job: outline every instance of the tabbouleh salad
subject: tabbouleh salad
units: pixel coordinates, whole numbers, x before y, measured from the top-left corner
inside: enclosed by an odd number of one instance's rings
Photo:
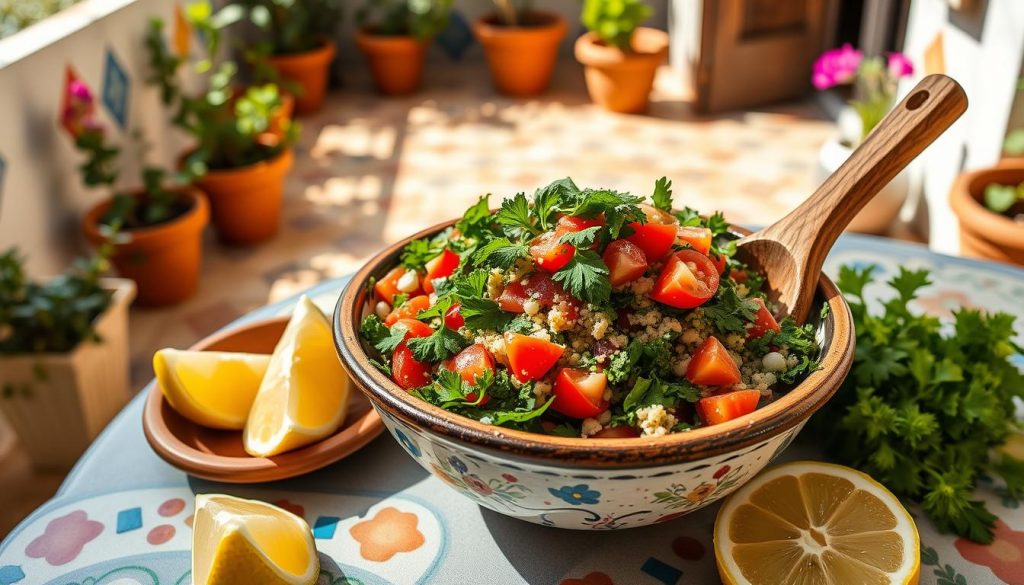
[[[644,198],[605,189],[580,189],[568,177],[538,190],[531,199],[521,192],[491,213],[488,196],[481,197],[454,226],[428,239],[413,240],[402,252],[400,265],[372,284],[371,306],[359,333],[375,355],[374,365],[412,395],[442,408],[490,424],[555,435],[597,438],[655,436],[721,423],[751,412],[816,369],[819,348],[810,325],[798,326],[788,317],[778,322],[762,290],[764,277],[734,258],[735,240],[720,212],[704,219],[694,209],[673,210],[670,180],[658,179],[649,204]]]

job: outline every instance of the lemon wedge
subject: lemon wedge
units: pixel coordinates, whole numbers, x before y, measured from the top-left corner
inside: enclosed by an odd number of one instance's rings
[[[896,497],[869,476],[850,468],[819,462],[795,462],[774,467],[758,475],[728,499],[718,513],[714,529],[714,546],[720,575],[724,583],[750,585],[796,583],[807,585],[839,585],[851,583],[878,585],[918,583],[920,567],[919,536],[914,521]]]
[[[219,429],[240,430],[244,427],[252,405],[270,361],[270,355],[240,353],[189,351],[166,348],[156,352],[153,359],[153,366],[161,391],[168,402],[178,413],[199,425]]]
[[[269,457],[310,444],[331,435],[339,428],[347,414],[350,388],[349,378],[342,368],[334,349],[330,323],[322,312],[304,295],[298,303],[288,324],[270,359],[270,363],[256,396],[243,433],[244,448],[252,456]]]
[[[223,495],[200,495],[196,496],[192,544],[192,582],[198,585],[310,585],[317,581],[319,573],[319,560],[309,526],[303,519],[291,513],[266,503]]]

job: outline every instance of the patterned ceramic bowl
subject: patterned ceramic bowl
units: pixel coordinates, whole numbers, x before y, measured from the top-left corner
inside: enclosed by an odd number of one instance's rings
[[[445,411],[413,397],[372,366],[358,334],[358,324],[369,310],[368,285],[371,278],[379,278],[398,263],[401,249],[413,239],[431,236],[450,225],[451,221],[423,231],[382,251],[355,275],[341,295],[334,314],[334,341],[343,364],[356,384],[376,408],[390,433],[421,466],[468,498],[499,513],[543,525],[577,529],[621,529],[666,521],[699,509],[731,493],[756,474],[788,446],[810,416],[831,397],[848,372],[853,358],[854,336],[849,309],[835,285],[823,275],[818,283],[817,305],[829,304],[828,315],[816,323],[823,367],[780,398],[754,412],[722,424],[656,438],[590,439],[549,436],[495,427]]]

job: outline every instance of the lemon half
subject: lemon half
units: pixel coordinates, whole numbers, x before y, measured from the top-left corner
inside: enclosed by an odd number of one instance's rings
[[[244,427],[252,405],[270,361],[270,356],[257,354],[177,350],[168,348],[156,351],[153,361],[155,375],[166,400],[181,415],[202,426],[221,429],[240,430]]]

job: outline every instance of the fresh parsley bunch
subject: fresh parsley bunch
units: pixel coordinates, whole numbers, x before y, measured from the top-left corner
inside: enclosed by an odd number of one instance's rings
[[[992,542],[995,517],[972,495],[981,474],[996,474],[1004,480],[1008,494],[1024,498],[1024,462],[1003,454],[993,454],[992,448],[1003,444],[1012,430],[1020,427],[1015,418],[1014,398],[1024,396],[1024,376],[1007,358],[1024,350],[1012,341],[1014,317],[1005,313],[987,314],[967,308],[956,311],[953,332],[945,335],[939,318],[913,314],[907,306],[928,283],[928,271],[903,269],[887,283],[896,293],[877,315],[869,313],[863,290],[873,281],[874,266],[863,268],[842,267],[837,283],[850,303],[857,335],[857,347],[852,372],[835,397],[811,420],[818,434],[828,442],[834,456],[871,474],[899,496],[915,500],[942,531],[949,531],[982,544]]]

